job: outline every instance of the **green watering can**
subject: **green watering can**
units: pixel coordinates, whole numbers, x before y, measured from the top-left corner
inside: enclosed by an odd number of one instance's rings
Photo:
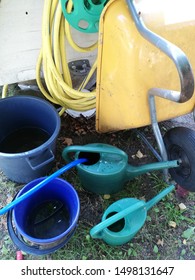
[[[109,206],[105,212],[102,218],[102,222],[93,227],[90,231],[91,238],[98,238],[104,240],[107,244],[112,245],[121,245],[126,243],[130,241],[134,237],[144,224],[147,216],[147,211],[175,188],[172,184],[166,188],[160,193],[151,200],[147,202],[133,198],[125,198],[117,201]]]
[[[65,148],[62,153],[62,157],[68,162],[72,161],[69,153],[74,153],[75,160],[76,159],[84,158],[88,161],[84,163],[77,166],[78,175],[82,185],[85,189],[91,192],[99,194],[109,194],[116,193],[122,190],[125,183],[139,175],[155,170],[166,169],[180,166],[177,160],[162,162],[157,162],[140,166],[133,166],[128,163],[128,157],[126,153],[118,148],[111,145],[100,143],[93,143],[82,146],[73,145]]]

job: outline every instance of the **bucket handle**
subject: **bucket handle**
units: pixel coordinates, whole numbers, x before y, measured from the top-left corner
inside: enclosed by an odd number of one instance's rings
[[[104,145],[105,145],[104,147],[98,146],[97,147],[93,146],[85,145],[86,146],[75,145],[69,146],[65,148],[64,149],[62,153],[62,157],[68,162],[72,161],[68,154],[71,152],[75,152],[73,153],[79,152],[83,152],[100,153],[105,153],[116,154],[120,156],[126,160],[127,162],[128,158],[127,154],[123,151],[112,146],[103,144]]]
[[[35,156],[27,158],[26,159],[27,163],[28,163],[32,170],[36,170],[41,168],[47,164],[51,162],[55,159],[55,157],[52,150],[51,149],[47,149],[41,153],[42,156],[44,152],[45,154],[45,159],[43,160],[40,159],[40,163],[37,163],[37,161],[39,158],[38,154],[37,156]]]

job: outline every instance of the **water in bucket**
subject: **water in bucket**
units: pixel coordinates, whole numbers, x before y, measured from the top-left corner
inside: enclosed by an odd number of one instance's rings
[[[39,128],[33,127],[25,127],[16,130],[6,136],[0,144],[0,152],[7,153],[20,153],[34,149],[38,147],[44,143],[50,138],[49,134],[45,131]]]
[[[69,212],[62,202],[58,200],[47,200],[38,205],[34,208],[32,210],[29,214],[26,223],[26,233],[31,236],[35,238],[45,239],[52,238],[59,235],[64,232],[68,229],[70,225],[70,221]]]

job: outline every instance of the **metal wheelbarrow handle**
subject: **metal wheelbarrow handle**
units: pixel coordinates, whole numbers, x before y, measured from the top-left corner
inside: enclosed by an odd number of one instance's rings
[[[174,63],[177,69],[179,75],[181,88],[181,92],[165,89],[155,88],[151,88],[148,93],[151,95],[157,96],[176,102],[183,103],[187,101],[192,97],[194,90],[194,78],[192,69],[187,57],[183,51],[175,45],[148,29],[145,25],[138,12],[137,12],[132,0],[126,0],[129,10],[137,28],[141,35],[147,40],[167,55]]]
[[[148,97],[150,113],[151,121],[152,126],[157,143],[160,151],[162,161],[167,161],[168,157],[164,142],[159,128],[157,119],[155,101],[155,96],[157,96],[174,102],[181,103],[187,102],[192,96],[194,92],[194,78],[192,68],[187,57],[183,51],[178,47],[155,33],[148,29],[141,18],[140,13],[136,10],[133,0],[126,0],[129,10],[137,28],[140,34],[147,40],[152,44],[159,49],[169,57],[174,63],[177,69],[180,80],[180,91],[170,90],[172,89],[152,88],[148,89]],[[164,169],[164,174],[166,182],[168,179],[168,171]]]

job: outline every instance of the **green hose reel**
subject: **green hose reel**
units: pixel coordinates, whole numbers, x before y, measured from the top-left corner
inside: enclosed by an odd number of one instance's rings
[[[102,11],[105,6],[109,0],[61,0],[62,11],[63,11],[64,16],[70,25],[76,29],[82,32],[89,33],[94,33],[98,32],[99,26],[99,19]]]

